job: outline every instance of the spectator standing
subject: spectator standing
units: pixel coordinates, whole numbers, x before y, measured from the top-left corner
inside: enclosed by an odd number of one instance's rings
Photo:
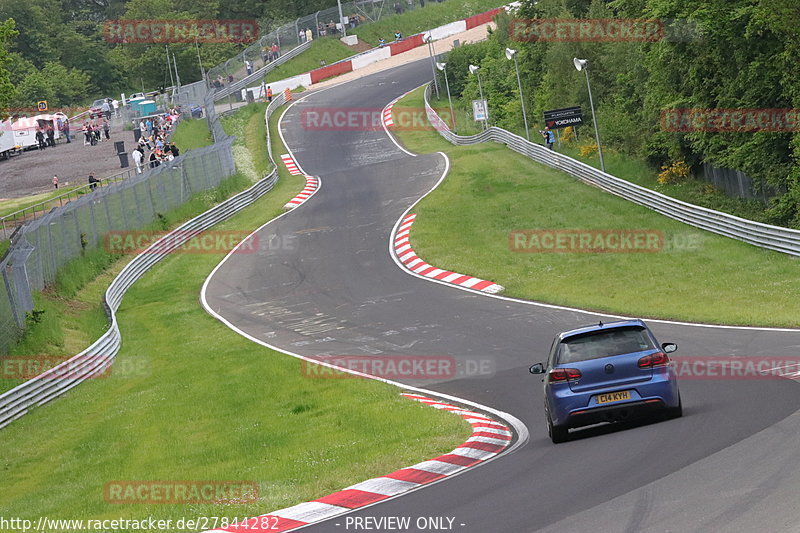
[[[308,27],[305,31],[306,41],[312,41],[313,39],[313,33],[311,29],[309,28]]]
[[[114,114],[115,117],[119,117],[119,101],[115,99],[114,98],[111,103]]]
[[[106,119],[110,119],[111,115],[111,106],[108,99],[106,99],[101,106],[101,110]]]
[[[47,145],[46,145],[44,133],[42,132],[40,128],[37,127],[35,135],[35,138],[38,144],[38,149],[41,150],[45,149]]]
[[[47,145],[53,147],[55,147],[54,129],[52,125],[48,124],[46,129]]]
[[[420,4],[420,7],[423,8],[424,8],[425,4],[425,0],[419,0]]]
[[[273,60],[275,60],[279,58],[280,54],[280,48],[277,43],[273,43],[271,49],[272,54],[273,56]]]
[[[553,132],[550,128],[546,126],[544,130],[540,133],[543,135],[544,141],[548,149],[553,150],[553,145],[555,141]]]
[[[54,175],[52,179],[52,183],[55,189],[58,189],[59,183],[59,179],[57,175]]]
[[[253,68],[252,64],[250,60],[245,60],[245,62],[246,72],[248,76],[252,74],[253,72]]]
[[[66,143],[71,143],[70,134],[70,128],[69,119],[65,118],[62,124],[62,131],[66,139]]]
[[[110,140],[110,124],[107,119],[104,119],[103,124],[103,131],[105,136],[105,140]]]
[[[302,29],[298,31],[298,43],[301,44],[305,42],[306,36],[305,32]]]
[[[142,148],[137,146],[133,151],[131,155],[136,167],[137,173],[141,174],[142,172],[144,154]]]
[[[82,131],[84,135],[84,146],[92,144],[91,143],[92,134],[91,132],[91,128],[88,122],[89,121],[85,121],[82,128]]]

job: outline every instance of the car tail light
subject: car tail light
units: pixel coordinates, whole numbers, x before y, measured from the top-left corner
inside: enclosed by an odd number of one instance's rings
[[[650,368],[662,366],[665,366],[669,364],[669,359],[666,354],[660,352],[656,352],[656,353],[649,355],[643,357],[639,359],[638,364],[639,368]]]
[[[578,369],[570,368],[558,368],[551,370],[548,376],[548,381],[552,383],[553,382],[564,382],[575,381],[581,378],[581,373]]]

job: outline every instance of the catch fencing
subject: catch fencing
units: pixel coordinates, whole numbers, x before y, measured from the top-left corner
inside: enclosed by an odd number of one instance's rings
[[[425,108],[429,121],[446,140],[456,145],[469,145],[487,142],[497,142],[535,161],[568,174],[585,182],[674,219],[699,228],[757,246],[795,256],[800,256],[800,231],[756,222],[681,201],[616,177],[555,151],[547,149],[544,145],[531,142],[502,128],[493,127],[471,136],[459,136],[452,132],[446,123],[429,104],[431,85],[425,88]]]
[[[110,324],[109,329],[86,350],[53,368],[5,393],[0,395],[0,428],[23,416],[33,407],[42,405],[66,392],[87,379],[102,375],[110,369],[121,344],[121,336],[115,314],[127,289],[167,255],[201,232],[230,217],[271,190],[278,178],[274,161],[272,170],[253,186],[180,226],[154,243],[125,266],[106,291],[104,301]],[[176,159],[168,168],[146,180],[144,185],[132,181],[121,184],[131,200],[143,199],[143,207],[130,210],[124,209],[126,199],[123,192],[116,193],[111,186],[104,198],[91,198],[79,208],[72,208],[70,216],[76,226],[71,235],[77,235],[82,216],[85,224],[92,220],[84,217],[98,214],[101,219],[115,207],[120,217],[105,217],[108,230],[129,228],[128,220],[144,220],[146,213],[155,213],[156,208],[165,209],[167,202],[176,201],[176,196],[156,200],[155,195],[180,190],[180,194],[191,194],[190,186],[196,186],[200,190],[211,186],[233,170],[232,161],[222,156],[226,146],[228,155],[233,138],[229,137],[220,141],[221,149],[211,146],[192,151]],[[285,95],[281,92],[269,105],[265,114],[267,125],[267,147],[270,146],[268,121],[273,112],[285,102]],[[161,187],[169,179],[180,180],[181,187]],[[118,204],[111,205],[109,196],[116,197]],[[81,216],[79,209],[90,209]],[[130,219],[123,219],[122,213],[127,213]],[[54,256],[45,259],[60,260]],[[47,238],[46,231],[41,237]]]

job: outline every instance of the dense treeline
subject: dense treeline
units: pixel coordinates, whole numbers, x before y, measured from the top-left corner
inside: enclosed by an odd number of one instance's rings
[[[0,34],[0,107],[32,107],[37,100],[48,100],[52,106],[67,106],[84,104],[96,98],[141,90],[143,85],[148,91],[171,83],[166,64],[166,51],[164,45],[144,44],[121,44],[109,42],[103,36],[104,21],[122,19],[240,19],[257,20],[261,28],[269,29],[296,18],[335,5],[335,0],[240,0],[0,0]],[[169,51],[175,55],[182,83],[201,79],[198,52],[194,44],[172,44]],[[241,44],[200,43],[199,48],[200,57],[207,69],[234,55],[241,48]]]
[[[593,94],[604,144],[660,166],[684,161],[695,168],[702,162],[743,171],[757,181],[784,193],[772,201],[766,215],[769,222],[800,227],[800,134],[796,131],[770,132],[673,132],[661,127],[662,111],[683,108],[720,109],[800,108],[800,11],[795,0],[538,0],[524,0],[517,14],[499,18],[498,27],[488,41],[455,49],[447,59],[452,93],[471,99],[478,98],[477,81],[467,70],[469,63],[480,65],[485,92],[495,124],[521,132],[522,118],[513,63],[502,55],[506,47],[517,49],[528,114],[536,123],[532,129],[542,129],[542,111],[581,104],[588,124],[592,122],[584,73],[576,71],[571,60],[575,57],[589,59]],[[643,42],[580,42],[520,39],[517,19],[655,19],[665,24],[665,37]]]

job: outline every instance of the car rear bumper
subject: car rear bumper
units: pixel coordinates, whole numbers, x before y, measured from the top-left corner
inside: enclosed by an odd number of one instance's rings
[[[576,393],[563,387],[548,398],[549,410],[553,424],[574,428],[604,422],[646,417],[668,408],[677,407],[681,401],[677,383],[670,375],[655,376],[651,381],[614,389],[606,389]],[[598,405],[595,399],[598,394],[624,389],[631,390],[632,400],[612,404]]]
[[[572,412],[567,419],[566,427],[574,428],[607,422],[617,422],[650,417],[665,410],[666,404],[660,399],[649,399],[640,401],[628,402],[601,407],[596,407]]]

